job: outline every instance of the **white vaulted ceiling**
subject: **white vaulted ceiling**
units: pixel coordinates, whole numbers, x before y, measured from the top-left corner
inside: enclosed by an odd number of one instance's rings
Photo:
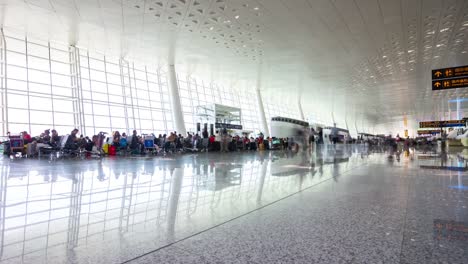
[[[174,47],[178,69],[220,82],[234,83],[238,80],[244,80],[254,85],[261,71],[262,91],[266,95],[292,99],[300,95],[305,111],[342,118],[365,119],[372,124],[402,121],[404,114],[416,120],[431,117],[442,103],[457,97],[468,97],[467,89],[431,92],[430,69],[468,64],[468,1],[464,0],[23,0],[0,0],[2,22],[5,28],[51,40],[65,42],[115,55],[150,63],[166,61],[170,47]]]

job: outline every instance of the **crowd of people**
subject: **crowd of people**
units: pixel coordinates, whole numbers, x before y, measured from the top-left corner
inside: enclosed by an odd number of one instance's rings
[[[130,136],[124,132],[114,131],[109,135],[103,132],[98,133],[90,138],[79,133],[79,130],[75,128],[69,134],[61,136],[55,129],[47,129],[38,136],[32,137],[28,132],[24,131],[19,134],[24,145],[24,154],[31,156],[37,155],[42,151],[63,151],[69,153],[90,153],[116,155],[120,153],[139,155],[154,154],[162,154],[182,152],[201,152],[216,151],[225,152],[246,150],[251,151],[277,149],[291,149],[294,145],[292,138],[282,138],[266,137],[261,133],[255,137],[246,135],[231,135],[226,128],[216,131],[216,135],[210,133],[205,129],[199,133],[192,133],[188,132],[185,136],[174,131],[167,134],[160,134],[157,136],[153,134],[139,134],[135,129]],[[12,144],[9,140],[3,142],[4,148],[4,154],[11,154],[12,150]]]

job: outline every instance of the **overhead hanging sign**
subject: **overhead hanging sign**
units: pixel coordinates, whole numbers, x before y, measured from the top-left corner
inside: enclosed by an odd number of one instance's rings
[[[222,128],[231,129],[242,130],[242,125],[231,124],[221,123],[215,123],[215,128]]]
[[[459,88],[468,87],[468,77],[463,77],[465,78],[458,78],[442,80],[433,81],[432,84],[432,90],[441,90]]]
[[[419,122],[419,127],[422,128],[435,128],[454,127],[465,126],[466,122],[466,120],[448,120],[444,121],[431,121]]]
[[[464,66],[447,68],[432,70],[432,90],[441,90],[468,87],[468,65]]]
[[[417,133],[419,135],[432,135],[441,133],[441,131],[439,130],[418,130]]]

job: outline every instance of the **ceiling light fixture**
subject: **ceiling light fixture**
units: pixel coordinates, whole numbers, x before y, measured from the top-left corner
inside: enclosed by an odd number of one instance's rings
[[[212,25],[209,29],[209,30],[213,30],[214,28]]]
[[[254,7],[254,10],[259,10],[259,7]]]
[[[237,15],[236,14],[235,19],[239,19],[239,17],[241,16]]]
[[[440,32],[444,32],[449,30],[449,28],[444,28],[440,30]]]

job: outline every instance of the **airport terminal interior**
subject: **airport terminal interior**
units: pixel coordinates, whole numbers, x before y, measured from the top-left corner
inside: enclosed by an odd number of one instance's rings
[[[93,263],[381,263],[424,264],[433,263],[468,264],[468,0],[0,0],[0,264]]]

